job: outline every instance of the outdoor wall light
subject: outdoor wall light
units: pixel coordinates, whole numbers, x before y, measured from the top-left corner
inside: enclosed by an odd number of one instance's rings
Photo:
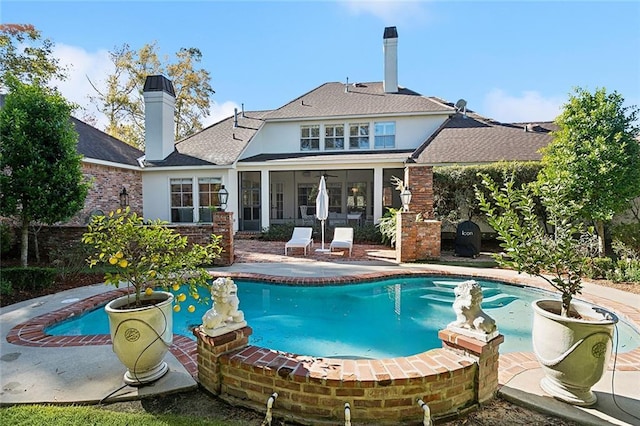
[[[403,209],[404,213],[409,211],[409,205],[411,200],[412,194],[409,188],[407,187],[403,189],[403,190],[400,194],[401,202],[402,200]]]
[[[121,208],[126,208],[129,204],[129,197],[125,187],[124,186],[119,194],[119,196],[120,204]]]
[[[220,210],[225,211],[227,204],[229,194],[224,185],[221,185],[221,187],[218,193],[219,206]]]

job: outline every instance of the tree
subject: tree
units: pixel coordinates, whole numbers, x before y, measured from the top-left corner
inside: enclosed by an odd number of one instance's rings
[[[0,215],[16,218],[22,226],[21,241],[21,264],[26,267],[28,262],[28,238],[29,226],[36,223],[52,224],[56,222],[67,220],[83,207],[89,185],[83,178],[81,167],[81,157],[77,152],[78,135],[69,117],[73,108],[58,92],[35,84],[31,85],[25,84],[9,76],[6,80],[10,91],[0,112],[0,132],[2,139],[0,146],[0,184],[2,190],[0,197]]]
[[[186,236],[182,236],[173,229],[166,227],[167,223],[160,220],[147,221],[128,208],[124,210],[118,210],[105,216],[93,216],[87,232],[83,234],[82,242],[93,248],[93,253],[86,259],[91,268],[97,265],[110,267],[116,271],[106,273],[104,278],[106,284],[114,285],[117,289],[123,282],[133,287],[135,296],[133,305],[140,308],[142,292],[153,287],[159,287],[167,291],[172,288],[177,291],[184,283],[188,288],[189,295],[199,300],[198,287],[210,288],[210,274],[199,265],[212,264],[219,255],[222,249],[219,236],[211,235],[211,242],[205,246],[196,244],[190,245]],[[177,298],[178,305],[187,298],[183,292]]]
[[[41,40],[41,33],[33,25],[25,24],[0,24],[0,87],[7,87],[7,75],[12,75],[24,83],[30,84],[37,81],[41,84],[46,85],[53,79],[63,80],[67,77],[66,68],[60,66],[58,58],[53,57],[54,43],[48,39]]]
[[[135,53],[126,44],[109,53],[115,68],[114,72],[107,77],[105,90],[101,90],[92,83],[97,95],[90,98],[93,104],[107,116],[108,123],[105,132],[138,148],[144,149],[144,109],[143,88],[147,75],[166,74],[172,81],[176,95],[175,120],[176,121],[175,134],[177,139],[181,139],[202,129],[202,118],[209,115],[210,97],[215,92],[210,85],[210,73],[202,69],[195,69],[195,65],[201,61],[202,55],[198,48],[181,48],[176,54],[177,61],[164,66],[158,56],[156,43],[147,44]]]
[[[545,210],[546,221],[553,227],[553,233],[548,233],[545,224],[538,215],[531,184],[522,184],[518,189],[513,179],[505,181],[501,188],[489,175],[480,173],[484,190],[476,187],[476,196],[489,224],[497,233],[497,237],[504,252],[493,255],[499,265],[542,278],[561,293],[562,302],[561,316],[569,316],[572,298],[582,290],[581,280],[587,265],[587,255],[590,247],[591,233],[584,229],[584,225],[580,220],[575,221],[576,213],[580,207],[574,202],[557,196],[558,187],[546,185],[536,187],[540,201]]]
[[[577,213],[583,218],[594,222],[599,241],[599,254],[605,255],[604,224],[612,219],[613,215],[627,209],[634,198],[640,196],[640,145],[637,139],[640,129],[634,123],[637,118],[638,109],[634,107],[623,107],[624,98],[615,92],[608,94],[604,88],[598,89],[593,94],[577,87],[563,108],[562,112],[555,120],[560,129],[553,134],[554,139],[543,151],[543,168],[538,179],[539,183],[557,186],[559,189],[558,196],[574,201],[581,207]]]

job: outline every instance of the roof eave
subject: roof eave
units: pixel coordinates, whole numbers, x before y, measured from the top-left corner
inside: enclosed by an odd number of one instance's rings
[[[350,119],[390,117],[425,116],[450,115],[455,111],[451,110],[442,110],[440,111],[424,111],[398,112],[381,113],[371,114],[361,114],[339,115],[331,116],[333,115],[319,116],[305,116],[281,118],[271,118],[263,120],[266,122],[281,122],[304,121],[324,120],[329,119],[335,120],[340,119]]]
[[[124,169],[141,171],[142,169],[141,167],[137,166],[120,163],[103,160],[95,159],[93,158],[83,157],[81,162],[92,164],[105,166]]]

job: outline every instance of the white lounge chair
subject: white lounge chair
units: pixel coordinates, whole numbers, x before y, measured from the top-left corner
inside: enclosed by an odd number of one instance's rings
[[[310,227],[295,227],[291,238],[285,245],[285,254],[286,256],[289,248],[303,248],[305,256],[307,253],[307,248],[311,247],[313,243],[312,237],[312,233],[313,229]]]
[[[335,248],[348,249],[350,257],[352,253],[353,241],[353,228],[349,227],[336,227],[334,231],[334,237],[330,245],[330,252]]]

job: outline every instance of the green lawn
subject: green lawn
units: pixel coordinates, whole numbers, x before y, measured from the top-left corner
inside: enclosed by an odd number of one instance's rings
[[[84,426],[91,425],[128,426],[132,425],[143,426],[169,425],[174,426],[240,426],[242,422],[224,422],[204,419],[188,416],[169,415],[165,414],[159,415],[144,413],[130,413],[118,412],[87,406],[61,406],[39,405],[20,405],[0,409],[0,424],[11,425]]]

